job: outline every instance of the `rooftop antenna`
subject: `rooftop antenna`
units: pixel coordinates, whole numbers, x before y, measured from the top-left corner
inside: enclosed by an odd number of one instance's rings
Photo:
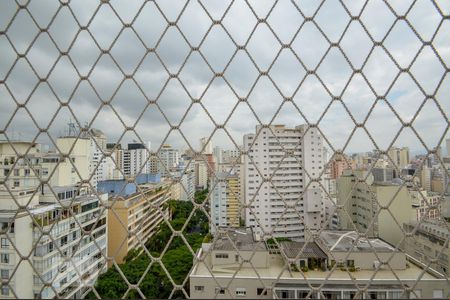
[[[72,120],[71,118],[68,124],[69,129],[68,134],[69,137],[76,137],[78,135],[78,131],[76,127],[76,125]]]

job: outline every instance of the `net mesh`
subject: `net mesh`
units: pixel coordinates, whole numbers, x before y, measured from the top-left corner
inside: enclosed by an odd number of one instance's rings
[[[421,220],[434,219],[443,220],[443,207],[448,186],[449,169],[442,151],[449,129],[449,6],[447,1],[213,1],[50,1],[8,1],[0,2],[0,129],[3,151],[0,198],[9,205],[2,206],[2,297],[20,297],[21,278],[32,272],[34,297],[149,298],[190,298],[189,271],[201,264],[218,288],[213,296],[239,297],[241,292],[230,289],[242,268],[249,269],[263,289],[259,295],[273,291],[287,271],[293,272],[291,263],[307,252],[307,242],[294,258],[286,259],[272,283],[268,284],[252,260],[259,247],[271,239],[270,251],[282,255],[282,241],[274,238],[292,220],[306,222],[302,205],[306,191],[313,188],[321,194],[320,206],[328,205],[328,210],[319,212],[315,229],[305,226],[305,241],[310,242],[333,227],[333,218],[350,221],[348,228],[359,232],[358,238],[376,235],[382,226],[379,216],[390,218],[393,229],[404,236],[391,246],[398,249],[421,226],[405,227],[396,209],[396,199],[405,193],[418,200]],[[214,194],[220,187],[227,190],[228,201],[238,207],[227,216],[228,227],[236,227],[251,219],[256,227],[263,228],[260,241],[255,244],[249,259],[226,228],[217,225],[211,214]],[[304,169],[304,187],[293,196],[286,192],[286,179],[279,176],[289,173],[289,163],[305,164],[297,153],[310,132],[321,137],[325,150],[319,170]],[[336,202],[337,191],[330,188],[330,175],[339,160],[346,169],[356,161],[347,153],[373,151],[374,157],[364,163],[366,173],[352,181],[350,191]],[[213,243],[207,252],[227,241],[236,252],[238,263],[225,284],[197,252],[204,240]],[[387,162],[402,179],[382,202],[372,188],[369,177],[381,162]],[[354,220],[356,213],[350,204],[359,192],[368,190],[374,203],[364,230]],[[403,165],[388,151],[397,145],[406,146],[423,154],[416,161],[416,173],[402,174]],[[268,230],[256,204],[267,186],[277,200],[277,217]],[[273,138],[277,159],[269,169],[252,154],[264,132]],[[116,176],[129,184],[114,186],[115,196],[106,197],[98,188],[105,160],[112,162]],[[124,170],[119,145],[130,142],[144,145],[144,157],[134,157],[134,170]],[[298,270],[309,293],[302,296],[325,295],[322,290],[335,272],[344,268],[336,264],[320,284],[310,281],[305,270]],[[145,198],[145,207],[131,219],[122,216],[126,207],[124,195],[134,185],[133,199]],[[305,125],[299,139],[287,145],[277,131],[277,124]],[[232,176],[239,167],[259,174],[249,195]],[[436,191],[431,201],[425,192],[414,193],[410,187],[423,180],[429,161],[434,161],[433,180],[429,179],[429,188]],[[235,151],[223,168],[211,161],[210,142]],[[173,175],[168,144],[188,153],[180,176]],[[399,292],[413,291],[415,286],[405,286],[390,263],[394,256],[382,257],[377,253],[377,245],[368,246],[403,289]],[[150,190],[142,185],[142,174],[152,173],[154,168],[171,180]],[[371,273],[366,284],[351,283],[361,293],[368,293],[381,267]],[[209,177],[209,190],[195,192],[191,187],[200,175]],[[96,157],[84,163],[80,147],[95,148]],[[441,250],[435,254],[434,262],[448,252],[448,235]],[[414,279],[419,282],[434,261],[428,261]],[[105,132],[112,147],[103,146],[97,130]],[[246,143],[242,136],[253,132],[254,138]],[[291,294],[277,294],[274,290],[273,297],[296,297]],[[37,143],[47,144],[51,150],[38,149]],[[79,202],[80,190],[86,191],[83,204]],[[184,197],[188,200],[181,204],[170,200]],[[346,252],[346,259],[356,250],[352,248]],[[355,270],[343,269],[351,277]],[[112,219],[117,232],[111,232]],[[71,191],[61,187],[72,185]]]

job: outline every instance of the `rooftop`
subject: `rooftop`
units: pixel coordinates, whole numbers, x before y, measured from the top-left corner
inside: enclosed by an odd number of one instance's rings
[[[253,236],[253,231],[249,228],[239,228],[235,229],[228,229],[226,232],[218,233],[218,238],[213,244],[213,250],[232,251],[236,249],[236,248],[241,251],[267,251],[267,248],[264,242],[258,242],[254,241]]]
[[[86,195],[78,196],[74,199],[70,199],[60,200],[56,203],[42,203],[34,207],[29,209],[29,210],[32,215],[36,215],[40,214],[57,209],[62,208],[66,208],[70,206],[74,206],[74,205],[93,200],[98,200],[99,198],[97,195],[93,194],[91,195]]]
[[[284,241],[280,243],[281,250],[289,259],[300,258],[322,258],[326,259],[327,257],[326,253],[322,251],[318,245],[314,242],[309,243],[289,241]]]
[[[353,252],[357,251],[362,252],[371,252],[375,251],[380,252],[390,252],[399,251],[386,242],[377,238],[368,238],[360,237],[358,233],[354,231],[330,231],[322,231],[320,235],[320,241],[325,247],[331,251],[343,251],[347,252],[351,250]]]
[[[211,269],[212,274],[203,262],[197,264],[194,268],[191,274],[192,277],[211,277],[212,275],[217,278],[230,278],[234,276],[234,278],[251,278],[259,276],[260,278],[277,280],[287,280],[291,279],[298,280],[308,279],[310,281],[322,281],[326,279],[329,281],[334,281],[338,280],[351,282],[353,280],[368,281],[375,280],[386,281],[391,280],[396,282],[400,281],[435,280],[439,278],[427,272],[422,275],[423,269],[409,262],[409,267],[403,270],[395,270],[395,273],[387,269],[382,269],[375,273],[375,270],[361,270],[353,272],[342,271],[338,269],[332,271],[310,270],[304,273],[300,272],[295,272],[289,273],[286,263],[279,255],[272,255],[270,258],[270,267],[264,268],[254,268],[248,264],[244,264],[240,267],[235,267],[225,268],[221,265],[215,266]]]
[[[425,232],[436,235],[438,235],[445,238],[450,238],[450,232],[448,223],[444,221],[439,222],[438,220],[425,220],[427,221],[422,220],[419,225],[418,228],[420,231]],[[413,221],[408,224],[415,227],[416,227],[418,223],[417,221]]]

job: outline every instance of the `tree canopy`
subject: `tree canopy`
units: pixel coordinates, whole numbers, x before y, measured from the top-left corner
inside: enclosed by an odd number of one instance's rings
[[[162,256],[162,262],[173,280],[177,284],[182,284],[192,267],[193,261],[193,255],[201,245],[209,230],[208,219],[203,210],[197,208],[189,220],[188,219],[194,209],[194,204],[188,201],[170,200],[166,204],[170,210],[172,218],[170,224],[174,230],[180,231],[186,222],[188,223],[182,233],[192,250],[192,253],[181,236],[173,236],[172,231],[166,222],[161,223],[156,233],[146,242],[145,246],[152,256],[157,257]],[[118,266],[130,284],[138,284],[140,290],[146,298],[166,298],[170,296],[173,286],[168,276],[159,263],[153,262],[146,252],[141,249],[132,249],[126,256],[123,263]],[[99,276],[95,288],[102,298],[122,298],[128,289],[128,285],[114,265],[103,274]],[[204,202],[207,196],[207,190],[195,193],[195,202],[200,204]],[[130,290],[127,295],[127,299],[135,299],[142,297],[136,290]],[[94,294],[90,293],[89,298],[95,298]],[[182,293],[177,293],[176,297],[181,297]],[[184,290],[189,291],[187,283]]]

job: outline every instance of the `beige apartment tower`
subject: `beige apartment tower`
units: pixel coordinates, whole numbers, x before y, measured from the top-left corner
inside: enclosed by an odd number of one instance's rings
[[[170,217],[169,209],[164,205],[171,197],[170,189],[167,183],[161,184],[147,184],[139,185],[136,193],[128,196],[119,196],[110,198],[110,202],[113,206],[108,211],[108,230],[112,233],[108,243],[108,252],[111,257],[114,257],[115,261],[120,264],[130,250],[141,248],[144,243],[153,235],[160,224],[164,219]],[[156,209],[159,206],[163,214]]]

